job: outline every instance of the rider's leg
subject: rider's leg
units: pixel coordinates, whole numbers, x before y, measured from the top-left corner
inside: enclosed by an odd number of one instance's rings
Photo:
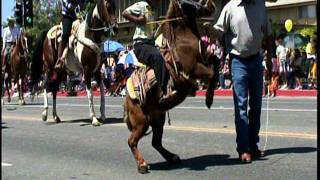
[[[134,51],[138,59],[142,61],[144,63],[154,69],[156,79],[161,89],[164,93],[166,92],[166,88],[169,77],[165,64],[165,61],[157,48],[149,44],[142,43],[138,43],[134,45]]]
[[[9,58],[9,54],[10,48],[7,44],[6,47],[3,49],[2,54],[2,71],[4,71],[8,62]]]
[[[56,69],[61,69],[63,66],[65,62],[64,56],[63,58],[62,56],[64,51],[67,46],[69,37],[70,36],[72,27],[73,19],[72,19],[68,17],[63,16],[62,23],[62,39],[60,43],[59,42],[58,53],[58,60],[55,66]]]

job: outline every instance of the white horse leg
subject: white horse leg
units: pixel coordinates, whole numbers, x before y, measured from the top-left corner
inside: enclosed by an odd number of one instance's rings
[[[46,89],[45,88],[43,93],[44,103],[44,111],[42,113],[42,120],[45,121],[47,120],[48,112],[48,97]]]
[[[56,123],[60,123],[61,121],[57,114],[56,109],[56,98],[57,92],[55,91],[52,92],[53,96],[53,116],[54,120]]]
[[[100,91],[101,101],[100,106],[101,118],[102,122],[104,122],[106,118],[105,115],[105,95],[104,97],[105,92],[104,89],[105,91],[104,87],[105,89],[103,82],[103,80],[101,80],[100,85]]]
[[[93,99],[92,88],[88,89],[88,87],[86,88],[88,100],[89,102],[89,106],[90,116],[92,121],[92,125],[95,126],[100,126],[101,124],[96,117],[94,110]]]

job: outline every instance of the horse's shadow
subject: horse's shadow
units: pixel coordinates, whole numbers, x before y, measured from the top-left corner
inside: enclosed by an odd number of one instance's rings
[[[166,170],[183,169],[187,169],[197,171],[202,171],[206,170],[207,167],[217,166],[238,165],[242,164],[239,160],[238,158],[230,158],[230,155],[224,154],[218,154],[214,155],[206,155],[195,157],[194,157],[187,159],[182,159],[182,160],[180,164],[170,165],[166,162],[159,162],[151,164],[150,165],[150,169],[153,170]],[[259,161],[263,161],[268,160],[267,157],[276,154],[302,153],[308,153],[313,152],[317,150],[317,148],[311,147],[289,147],[291,148],[286,148],[272,149],[266,150],[265,155],[265,157],[259,159]]]
[[[289,147],[287,148],[282,148],[274,149],[270,149],[265,151],[265,155],[268,156],[276,154],[282,154],[299,153],[308,153],[312,152],[317,151],[317,148],[313,147]]]
[[[79,125],[82,126],[86,126],[91,125],[92,127],[92,123],[91,119],[85,118],[84,119],[80,119],[70,120],[61,121],[60,123],[52,122],[48,122],[45,124],[50,125],[54,125],[68,123],[83,123]],[[111,117],[112,118],[107,118],[101,123],[105,124],[110,124],[123,123],[123,118],[119,118]],[[98,118],[99,121],[101,122],[101,119]]]
[[[166,170],[183,169],[185,168],[191,170],[198,171],[202,171],[204,170],[208,167],[220,165],[233,165],[240,164],[240,162],[235,158],[230,158],[230,155],[224,154],[220,154],[216,155],[206,155],[195,157],[194,157],[187,159],[182,159],[180,164],[170,165],[166,162],[160,162],[152,164],[150,164],[150,169],[153,170]]]
[[[5,122],[1,122],[1,129],[5,129],[10,128],[5,125],[6,123]]]

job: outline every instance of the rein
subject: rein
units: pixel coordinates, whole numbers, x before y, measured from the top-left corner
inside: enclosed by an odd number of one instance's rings
[[[185,19],[182,17],[175,17],[177,18],[173,18],[161,20],[155,21],[151,21],[145,24],[149,24],[147,25],[152,24],[163,24],[163,23],[175,21],[181,20]]]

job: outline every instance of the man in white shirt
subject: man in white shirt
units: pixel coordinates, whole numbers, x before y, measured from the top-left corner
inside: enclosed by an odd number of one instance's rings
[[[6,65],[8,62],[9,58],[9,54],[11,51],[12,46],[16,43],[16,41],[20,34],[20,29],[17,27],[15,27],[15,20],[13,17],[9,17],[8,20],[8,28],[7,26],[4,30],[3,39],[3,47],[1,53],[2,51],[2,69],[4,70]]]
[[[281,88],[286,88],[287,86],[287,73],[288,67],[287,54],[286,48],[283,46],[283,42],[281,38],[280,38],[276,40],[276,47],[277,45],[276,52],[277,58],[280,65],[280,70],[279,68],[281,79],[282,77],[283,87]]]
[[[241,162],[246,163],[251,163],[251,158],[258,158],[264,155],[264,152],[259,150],[257,143],[259,142],[260,120],[262,104],[263,77],[262,58],[259,52],[262,47],[263,39],[267,40],[266,43],[268,61],[271,57],[271,49],[272,45],[271,36],[271,27],[268,21],[267,10],[265,6],[265,0],[230,0],[224,7],[217,22],[214,26],[210,26],[213,34],[219,37],[224,37],[227,53],[229,53],[231,61],[231,70],[233,85],[233,89],[236,132],[237,136],[236,138],[237,148]],[[250,108],[248,113],[248,104]]]

